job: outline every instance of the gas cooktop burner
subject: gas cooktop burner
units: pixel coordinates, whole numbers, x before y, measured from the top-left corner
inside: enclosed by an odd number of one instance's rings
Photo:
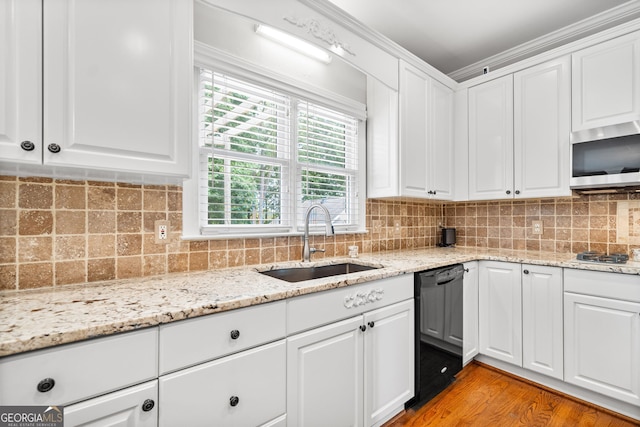
[[[627,254],[612,254],[608,255],[600,252],[590,251],[585,251],[577,254],[577,259],[581,261],[596,262],[603,263],[618,264],[622,264],[626,263],[629,258]]]

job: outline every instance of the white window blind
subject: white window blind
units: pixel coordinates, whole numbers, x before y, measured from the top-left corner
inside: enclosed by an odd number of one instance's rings
[[[333,225],[356,225],[358,217],[357,183],[358,173],[358,146],[357,142],[358,122],[352,117],[306,102],[299,102],[297,110],[297,129],[299,180],[299,199],[301,203],[297,212],[297,223],[303,224],[305,212],[310,205],[316,203],[325,204],[331,214]],[[321,214],[316,209],[312,214]]]
[[[334,225],[358,227],[358,120],[352,117],[272,89],[201,68],[199,74],[199,82],[200,222],[203,234],[223,234],[281,232],[289,232],[302,229],[305,210],[313,203],[323,203],[330,211]]]

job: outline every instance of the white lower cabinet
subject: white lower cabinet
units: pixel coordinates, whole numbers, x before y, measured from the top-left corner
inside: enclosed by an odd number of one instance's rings
[[[414,300],[409,300],[364,314],[364,323],[367,328],[364,334],[364,402],[365,426],[379,425],[397,413],[398,409],[403,407],[404,403],[414,396],[414,354],[413,350],[414,334]]]
[[[160,427],[188,426],[192,427],[216,425],[227,426],[253,426],[274,425],[279,419],[283,426],[286,409],[285,397],[286,377],[286,363],[285,340],[279,341],[160,377],[159,381]]]
[[[158,408],[157,403],[158,388],[157,379],[153,381],[72,405],[64,408],[64,425],[68,427],[80,426],[95,427],[147,427],[158,426]]]
[[[188,426],[193,427],[214,425],[229,426],[283,426],[286,422],[286,306],[284,300],[217,314],[161,325],[160,329],[159,427]]]
[[[522,367],[562,380],[563,376],[563,286],[562,269],[555,267],[522,265],[522,336],[523,354]]]
[[[123,333],[97,339],[81,341],[76,343],[0,358],[0,405],[55,405],[66,406],[142,383],[156,379],[158,370],[157,358],[158,328],[149,328],[139,331]]]
[[[565,291],[564,298],[565,320],[565,381],[640,407],[640,280],[638,276],[573,270],[565,270]]]
[[[287,340],[287,405],[288,425],[301,427],[322,426],[363,426],[363,344],[364,336],[359,327],[363,325],[362,316],[353,318],[299,334]]]
[[[521,281],[520,264],[491,261],[484,261],[480,263],[479,276],[479,335],[480,353],[522,367],[522,330]]]
[[[325,426],[379,426],[404,408],[404,404],[414,396],[414,326],[413,275],[406,275],[401,277],[371,282],[355,290],[341,289],[303,297],[291,301],[289,313],[295,313],[288,320],[292,328],[307,322],[303,319],[297,320],[298,315],[305,307],[311,317],[315,317],[309,309],[317,304],[316,298],[336,301],[335,309],[322,305],[324,313],[331,313],[339,319],[350,310],[357,309],[353,316],[329,323],[322,321],[324,325],[287,337],[287,425],[296,427]],[[397,286],[385,287],[389,282]],[[371,310],[365,311],[367,306],[371,306]]]
[[[465,273],[463,283],[463,356],[463,366],[469,363],[479,352],[479,304],[478,300],[479,294],[478,288],[479,282],[479,271],[478,267],[479,263],[475,261],[464,263]]]
[[[557,267],[489,261],[482,261],[480,265],[479,288],[480,334],[480,353],[485,355],[559,379],[563,378],[562,294],[563,290],[562,269]]]
[[[158,328],[149,328],[144,330],[126,333],[5,357],[0,359],[0,406],[15,405],[64,406],[64,425],[68,427],[82,426],[105,427],[125,426],[129,427],[156,426],[158,413],[157,398],[157,360]]]

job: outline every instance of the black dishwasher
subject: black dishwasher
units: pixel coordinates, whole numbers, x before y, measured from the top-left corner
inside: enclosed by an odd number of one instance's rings
[[[455,380],[455,375],[462,369],[463,285],[464,267],[461,263],[449,266],[415,273],[415,368],[415,397],[406,406],[418,407],[430,400],[447,387]]]

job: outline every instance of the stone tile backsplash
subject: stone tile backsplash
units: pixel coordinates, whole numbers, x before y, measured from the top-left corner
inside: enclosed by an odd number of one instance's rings
[[[457,227],[458,245],[483,248],[497,248],[521,250],[539,250],[566,253],[576,253],[589,250],[611,253],[630,253],[633,248],[640,247],[640,228],[640,200],[640,193],[585,195],[575,197],[508,201],[449,203],[444,206],[444,215],[446,226]],[[543,232],[540,236],[533,234],[532,220],[542,220]]]
[[[58,180],[47,178],[18,178],[11,176],[0,176],[0,290],[25,289],[172,273],[297,260],[301,259],[302,241],[300,236],[198,241],[184,241],[180,239],[182,220],[182,199],[181,186],[143,186],[106,182]],[[420,201],[390,201],[368,200],[367,205],[367,234],[338,235],[333,237],[313,236],[312,243],[327,252],[314,254],[314,259],[347,255],[349,245],[358,245],[363,253],[384,250],[434,246],[437,242],[438,222],[441,206]],[[156,220],[169,220],[171,225],[168,245],[154,243],[153,229]]]
[[[180,239],[182,219],[182,191],[178,186],[144,186],[106,182],[58,180],[47,178],[19,178],[0,175],[0,290],[24,289],[228,267],[301,260],[301,236],[283,237],[184,241]],[[571,254],[585,250],[629,253],[632,248],[640,246],[640,193],[516,201],[466,202],[443,203],[411,199],[393,200],[369,199],[366,204],[366,234],[350,234],[331,237],[312,236],[312,244],[327,251],[314,254],[314,258],[346,256],[350,245],[358,245],[361,253],[414,248],[432,247],[439,243],[440,224],[457,228],[458,246],[554,251]],[[168,245],[154,243],[153,228],[156,220],[170,220],[171,226]],[[532,220],[542,220],[544,231],[540,236],[532,234]]]

